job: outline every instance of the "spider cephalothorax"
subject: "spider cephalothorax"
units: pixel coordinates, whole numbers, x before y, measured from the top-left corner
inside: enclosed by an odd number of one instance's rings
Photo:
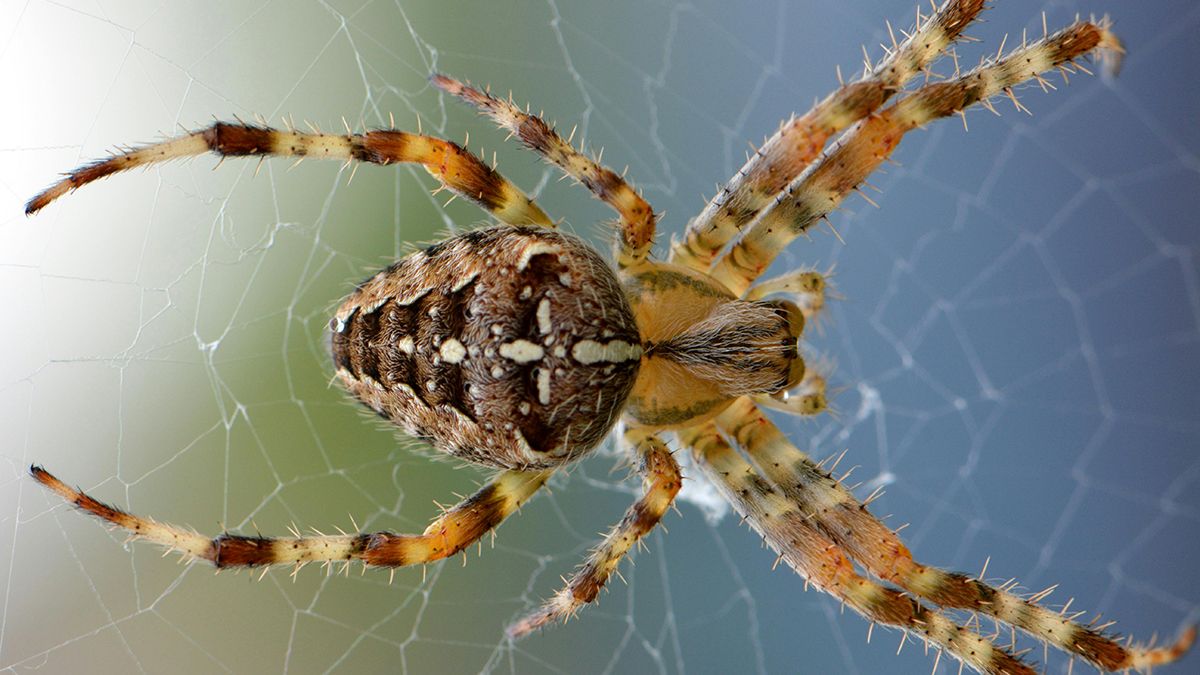
[[[797,341],[804,327],[804,315],[791,300],[748,301],[740,299],[719,282],[686,267],[651,262],[623,271],[622,277],[646,346],[641,372],[624,413],[638,426],[666,429],[697,423],[713,416],[739,396],[785,393],[799,383],[806,370],[797,350]]]
[[[796,347],[806,320],[824,307],[826,278],[810,269],[759,280],[781,248],[822,221],[888,157],[906,132],[1006,93],[1017,104],[1012,88],[1052,70],[1072,72],[1078,58],[1122,51],[1107,22],[1078,22],[943,80],[910,87],[982,11],[984,0],[948,0],[887,51],[886,57],[774,134],[673,243],[666,263],[648,259],[657,221],[647,201],[617,174],[577,151],[537,116],[450,78],[434,75],[433,85],[472,104],[619,213],[616,273],[584,242],[562,233],[530,198],[467,150],[442,139],[390,129],[337,135],[227,122],[83,166],[28,202],[29,214],[82,184],[128,168],[196,154],[309,156],[375,163],[413,162],[502,222],[414,253],[362,283],[340,306],[330,325],[334,365],[346,388],[379,414],[452,455],[502,469],[478,492],[442,514],[421,534],[372,533],[282,537],[202,534],[109,507],[34,466],[34,478],[79,508],[138,536],[223,568],[340,561],[395,568],[442,559],[476,542],[532,496],[555,470],[596,446],[621,418],[624,443],[645,483],[644,492],[556,595],[509,627],[510,636],[524,635],[593,601],[627,552],[666,514],[681,486],[680,469],[659,434],[670,433],[701,471],[783,561],[812,584],[874,622],[896,627],[984,673],[1034,674],[1021,654],[979,633],[979,620],[956,625],[953,609],[990,617],[1107,671],[1148,670],[1182,657],[1196,637],[1194,626],[1165,647],[1131,645],[1039,603],[1050,591],[1025,597],[976,577],[919,564],[902,541],[848,488],[789,440],[761,410],[763,406],[805,416],[825,410],[824,374],[806,366]]]

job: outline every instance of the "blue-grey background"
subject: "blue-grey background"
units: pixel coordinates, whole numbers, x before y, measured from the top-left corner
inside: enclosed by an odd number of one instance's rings
[[[609,213],[462,107],[431,92],[424,78],[436,68],[513,94],[575,134],[635,180],[673,234],[741,163],[745,149],[836,84],[835,64],[848,74],[887,37],[884,20],[909,25],[911,2],[370,2],[0,2],[0,290],[4,309],[0,404],[0,671],[47,672],[928,672],[933,658],[882,629],[866,645],[867,623],[804,586],[732,516],[713,524],[686,502],[600,602],[573,622],[513,646],[501,640],[502,625],[548,594],[631,498],[611,457],[591,457],[501,529],[494,550],[420,570],[329,578],[309,567],[294,582],[280,569],[259,581],[166,560],[58,504],[25,478],[32,461],[135,511],[216,532],[221,526],[283,534],[287,525],[422,529],[439,501],[470,490],[481,474],[429,459],[365,417],[334,387],[322,340],[329,308],[358,280],[417,241],[482,220],[472,205],[427,196],[434,182],[420,170],[362,167],[349,185],[335,163],[268,161],[254,178],[254,162],[202,159],[107,179],[26,220],[20,205],[62,171],[112,148],[221,118],[290,115],[338,131],[343,123],[418,127],[497,152],[501,169],[576,232],[600,239]],[[1031,118],[1000,102],[1001,118],[981,110],[912,135],[877,184],[879,211],[855,197],[834,220],[845,246],[825,231],[792,246],[777,266],[834,266],[841,295],[810,348],[835,368],[837,416],[782,423],[818,457],[843,451],[865,485],[889,484],[875,511],[900,526],[921,560],[944,566],[1017,578],[1030,590],[1061,583],[1051,601],[1102,612],[1143,640],[1200,619],[1200,228],[1200,97],[1194,85],[1200,13],[1192,2],[1001,1],[971,33],[985,41],[959,50],[965,65],[994,50],[1004,33],[1065,24],[1077,14],[1111,14],[1130,54],[1118,80],[1078,75],[1056,92],[1023,91]]]

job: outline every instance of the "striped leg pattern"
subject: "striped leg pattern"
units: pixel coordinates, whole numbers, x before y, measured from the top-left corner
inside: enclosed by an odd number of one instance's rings
[[[671,261],[706,272],[719,252],[778,194],[818,156],[828,140],[856,122],[870,115],[925,69],[956,41],[962,38],[962,32],[984,8],[986,0],[948,0],[930,16],[924,18],[918,6],[915,29],[899,44],[894,41],[885,58],[867,70],[859,80],[842,86],[802,116],[788,121],[749,158],[747,162],[688,226],[683,239],[672,241]]]
[[[917,563],[898,535],[876,518],[845,486],[795,446],[748,398],[737,401],[717,418],[718,428],[750,457],[773,487],[802,514],[803,519],[872,575],[944,608],[962,609],[994,617],[1059,649],[1082,658],[1104,671],[1143,670],[1178,659],[1196,637],[1194,627],[1185,632],[1175,644],[1160,648],[1127,645],[1104,633],[1104,626],[1084,625],[1074,620],[1084,612],[1068,614],[1051,610],[1038,604],[1051,589],[1025,598],[967,575]]]
[[[82,511],[127,531],[133,539],[142,539],[182,554],[185,558],[206,560],[217,568],[256,567],[290,563],[298,568],[310,562],[349,562],[357,560],[369,566],[398,567],[433,562],[458,553],[477,541],[530,499],[549,477],[553,470],[537,472],[503,471],[474,494],[441,515],[420,535],[396,534],[388,532],[330,535],[279,537],[247,536],[226,533],[210,538],[190,529],[131,514],[97,500],[75,488],[70,487],[41,467],[33,466],[30,471],[34,479]]]
[[[518,188],[468,150],[452,142],[434,137],[394,130],[375,130],[360,134],[341,135],[280,129],[242,123],[216,122],[208,127],[154,144],[138,147],[80,167],[70,172],[61,180],[32,198],[26,205],[26,215],[35,213],[56,199],[84,185],[118,172],[212,152],[223,157],[238,156],[320,158],[385,165],[396,163],[419,163],[445,187],[482,207],[504,223],[554,225],[542,209]]]
[[[680,441],[689,447],[702,472],[774,551],[809,584],[837,598],[872,622],[896,627],[950,655],[975,670],[989,674],[1034,675],[1035,670],[1017,656],[970,628],[955,624],[951,619],[896,590],[859,575],[842,549],[815,526],[796,504],[756,472],[726,441],[713,422],[677,432]]]
[[[617,570],[620,562],[633,546],[654,528],[672,505],[682,483],[679,467],[664,443],[654,436],[639,436],[631,432],[626,435],[626,441],[635,447],[634,455],[637,469],[647,485],[643,496],[629,508],[620,522],[611,530],[566,583],[565,587],[536,610],[510,625],[507,631],[512,638],[522,637],[553,621],[564,621],[572,616],[582,607],[594,601],[606,583]]]
[[[645,260],[652,245],[656,226],[656,217],[647,201],[618,174],[574,149],[569,139],[564,140],[540,117],[521,110],[510,100],[501,100],[488,93],[443,75],[434,75],[431,79],[432,84],[444,92],[458,97],[489,117],[499,126],[518,138],[525,146],[589,189],[595,196],[613,208],[620,216],[620,245],[617,253],[618,263],[621,267],[631,266]]]
[[[1079,67],[1075,60],[1098,51],[1103,56],[1121,53],[1121,44],[1103,22],[1078,22],[1041,40],[1023,45],[1008,54],[948,80],[923,86],[857,124],[775,197],[737,238],[726,254],[712,267],[712,275],[738,294],[744,293],[785,246],[826,217],[891,154],[906,133],[941,117],[961,113],[976,104],[992,109],[989,99],[1004,92],[1020,107],[1011,88],[1032,79],[1049,88],[1042,74],[1055,69],[1068,73]]]

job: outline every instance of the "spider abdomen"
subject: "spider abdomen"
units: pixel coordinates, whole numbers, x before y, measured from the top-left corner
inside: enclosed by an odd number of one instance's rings
[[[592,449],[605,437],[616,420],[635,379],[643,350],[637,326],[617,278],[599,254],[577,238],[547,228],[496,226],[456,236],[408,256],[363,282],[342,304],[331,322],[333,359],[345,387],[378,414],[443,451],[474,462],[505,468],[545,468],[566,462]]]

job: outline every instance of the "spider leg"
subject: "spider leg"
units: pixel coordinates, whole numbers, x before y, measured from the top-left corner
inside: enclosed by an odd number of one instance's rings
[[[1014,654],[967,627],[958,625],[945,615],[898,591],[856,574],[853,563],[836,543],[826,536],[777,488],[761,477],[725,440],[712,422],[677,432],[681,442],[690,447],[697,464],[712,483],[774,551],[807,582],[840,600],[870,621],[897,627],[947,653],[975,670],[986,673],[1017,675],[1034,675],[1034,669]]]
[[[567,582],[565,587],[536,610],[510,625],[506,631],[512,638],[522,637],[552,621],[568,619],[586,604],[593,602],[629,550],[656,526],[672,503],[681,486],[682,480],[678,466],[664,442],[652,436],[640,436],[635,432],[627,432],[626,439],[635,445],[637,469],[646,482],[646,490],[642,497],[629,508],[620,522],[614,526]]]
[[[985,7],[985,0],[948,0],[929,17],[923,17],[918,6],[916,27],[903,42],[893,45],[884,58],[867,71],[858,81],[843,85],[800,117],[790,119],[749,158],[746,163],[688,226],[683,240],[673,239],[670,261],[706,272],[722,248],[819,155],[827,140],[857,121],[870,115],[919,74],[961,36],[963,31]]]
[[[748,289],[744,299],[752,301],[761,300],[773,295],[782,295],[791,296],[804,313],[806,319],[812,319],[823,309],[826,301],[826,289],[830,286],[827,275],[811,269],[799,269],[761,282]]]
[[[645,259],[652,245],[656,226],[655,215],[646,200],[618,174],[577,151],[540,117],[520,110],[511,100],[502,100],[445,75],[436,74],[431,77],[432,84],[439,89],[461,99],[492,119],[497,125],[511,132],[528,148],[537,153],[590,190],[596,197],[611,206],[620,215],[620,248],[617,262],[623,267],[634,265]]]
[[[160,142],[135,148],[82,166],[70,172],[61,180],[29,200],[26,205],[26,215],[33,214],[64,194],[111,174],[139,167],[212,152],[221,156],[296,156],[365,162],[374,164],[419,163],[446,187],[475,203],[506,223],[552,225],[550,219],[532,199],[464,147],[439,138],[393,130],[375,130],[360,134],[340,135],[302,132],[241,123],[216,122],[208,127]]]
[[[804,375],[799,384],[790,389],[772,395],[762,394],[753,396],[754,401],[765,407],[802,416],[814,416],[830,409],[827,394],[827,377],[818,364],[815,368],[813,364],[807,363]]]
[[[1102,55],[1121,52],[1120,42],[1108,29],[1107,21],[1097,23],[1079,22],[1035,42],[1022,45],[1001,58],[990,61],[946,81],[925,85],[858,123],[773,199],[756,217],[753,223],[740,233],[727,253],[716,262],[711,274],[738,295],[744,292],[783,248],[837,208],[848,193],[858,187],[894,150],[905,133],[937,119],[962,112],[976,103],[991,109],[990,98],[1004,92],[1016,100],[1011,88],[1032,79],[1048,87],[1042,73],[1056,69],[1070,72],[1076,59],[1099,51]]]
[[[775,490],[798,509],[803,518],[873,575],[944,608],[964,609],[992,616],[1064,651],[1082,657],[1104,671],[1143,670],[1178,659],[1187,650],[1195,636],[1195,627],[1187,629],[1176,644],[1156,649],[1122,644],[1101,630],[1075,622],[1072,617],[1036,604],[1039,597],[1023,598],[962,573],[950,572],[917,563],[898,535],[871,514],[853,494],[794,445],[747,398],[742,398],[716,418],[717,427],[758,465]]]
[[[441,515],[420,535],[396,534],[388,532],[364,533],[333,536],[301,536],[282,538],[225,534],[212,538],[186,528],[134,515],[99,501],[71,487],[40,467],[35,466],[30,468],[34,479],[79,509],[127,531],[135,538],[158,544],[192,559],[204,559],[218,568],[251,567],[290,563],[300,565],[312,562],[359,560],[369,566],[397,567],[432,562],[455,554],[472,544],[518,509],[545,483],[552,471],[526,472],[511,470],[500,473],[474,494]]]

